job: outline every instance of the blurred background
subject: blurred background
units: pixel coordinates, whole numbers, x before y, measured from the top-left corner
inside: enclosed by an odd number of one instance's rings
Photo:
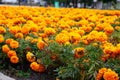
[[[41,6],[48,7],[49,6],[58,8],[62,7],[73,8],[88,8],[103,9],[120,9],[120,0],[0,0],[0,4],[3,5],[19,5],[19,6],[23,5],[27,5],[30,6],[28,5],[33,6]]]

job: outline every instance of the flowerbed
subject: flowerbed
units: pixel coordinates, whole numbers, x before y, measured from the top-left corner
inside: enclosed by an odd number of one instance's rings
[[[84,9],[62,8],[58,9],[50,7],[45,8],[41,7],[24,7],[26,6],[18,7],[13,7],[1,6],[0,9],[0,60],[1,58],[0,64],[0,68],[3,69],[11,65],[16,70],[26,71],[31,70],[36,72],[37,73],[43,73],[49,69],[52,73],[55,72],[54,75],[58,78],[56,79],[65,80],[119,80],[120,72],[120,35],[120,11],[116,10],[106,10]]]

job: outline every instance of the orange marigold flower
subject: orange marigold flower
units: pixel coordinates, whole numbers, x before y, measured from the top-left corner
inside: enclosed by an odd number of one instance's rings
[[[35,71],[38,71],[39,69],[39,64],[37,62],[33,62],[30,64],[30,68]]]
[[[103,77],[104,79],[105,80],[119,80],[119,78],[118,74],[110,69],[108,69],[108,71],[104,73]]]
[[[17,38],[23,38],[24,37],[22,33],[16,33],[15,36]]]
[[[97,77],[96,75],[96,80],[101,80],[103,78],[103,74],[107,71],[107,68],[101,68],[98,72]]]
[[[15,64],[19,62],[19,58],[16,56],[11,56],[10,59],[11,63],[14,63]]]
[[[84,48],[80,47],[76,48],[74,50],[74,57],[76,58],[80,58],[84,56]]]
[[[114,28],[111,26],[109,27],[105,27],[104,30],[106,34],[112,34],[114,32]]]
[[[29,33],[30,29],[31,28],[27,26],[23,26],[21,29],[21,32],[26,35],[27,34]]]
[[[55,29],[51,28],[45,28],[44,31],[45,34],[50,35],[56,34],[54,33],[56,32]]]
[[[38,40],[38,41],[37,45],[38,49],[43,49],[45,46],[45,42],[41,40]]]
[[[4,45],[2,46],[2,50],[4,53],[8,53],[10,51],[10,47],[9,49],[8,45]]]
[[[10,26],[9,31],[11,34],[16,34],[18,31],[19,30],[15,27],[11,27]]]
[[[10,46],[11,48],[15,48],[15,49],[19,47],[19,42],[18,42],[14,40],[10,42]]]
[[[39,64],[39,67],[38,72],[44,72],[45,70],[45,66],[43,64]]]
[[[7,53],[7,55],[10,59],[12,56],[16,56],[17,55],[15,51],[11,50]]]
[[[6,44],[10,44],[10,42],[14,39],[9,38],[7,39],[6,40]]]
[[[4,39],[3,35],[0,35],[0,42],[1,44],[4,40]]]

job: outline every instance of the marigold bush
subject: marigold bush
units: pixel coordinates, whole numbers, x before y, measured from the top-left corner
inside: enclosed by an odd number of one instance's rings
[[[120,11],[118,10],[108,10],[86,9],[81,9],[75,8],[77,9],[69,8],[61,8],[45,7],[47,8],[41,7],[24,7],[26,6],[16,7],[0,6],[0,51],[1,49],[0,58],[1,60],[0,65],[4,65],[3,64],[8,66],[10,64],[14,65],[22,70],[26,67],[36,72],[40,72],[40,73],[44,72],[50,68],[51,66],[54,67],[54,71],[58,74],[52,74],[54,75],[61,80],[102,80],[100,79],[107,80],[119,80],[120,74]],[[1,61],[5,61],[4,63]],[[29,65],[29,67],[27,66],[25,65]]]

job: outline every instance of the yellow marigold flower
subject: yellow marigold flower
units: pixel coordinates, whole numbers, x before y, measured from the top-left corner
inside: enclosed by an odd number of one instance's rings
[[[30,30],[33,32],[38,32],[38,26],[36,25],[30,25],[32,26]]]
[[[0,34],[6,33],[6,29],[4,27],[0,26]]]
[[[12,48],[16,48],[15,49],[19,47],[19,42],[14,40],[13,39],[10,43],[10,47]]]
[[[30,62],[34,62],[36,59],[34,54],[30,52],[27,52],[26,57],[26,59]]]
[[[70,35],[70,41],[73,42],[71,43],[80,42],[81,37],[80,34],[79,34],[75,32],[71,32]]]
[[[4,42],[4,38],[3,35],[0,35],[0,43]]]
[[[69,42],[69,35],[62,33],[59,34],[58,33],[55,39],[57,43],[58,42],[60,44],[66,44],[64,43]]]
[[[32,45],[33,43],[37,43],[38,41],[38,39],[32,39],[31,41]]]
[[[14,63],[15,64],[19,62],[19,58],[16,56],[11,56],[10,59],[11,63]]]
[[[27,41],[31,41],[33,38],[30,36],[26,36],[25,39]]]

